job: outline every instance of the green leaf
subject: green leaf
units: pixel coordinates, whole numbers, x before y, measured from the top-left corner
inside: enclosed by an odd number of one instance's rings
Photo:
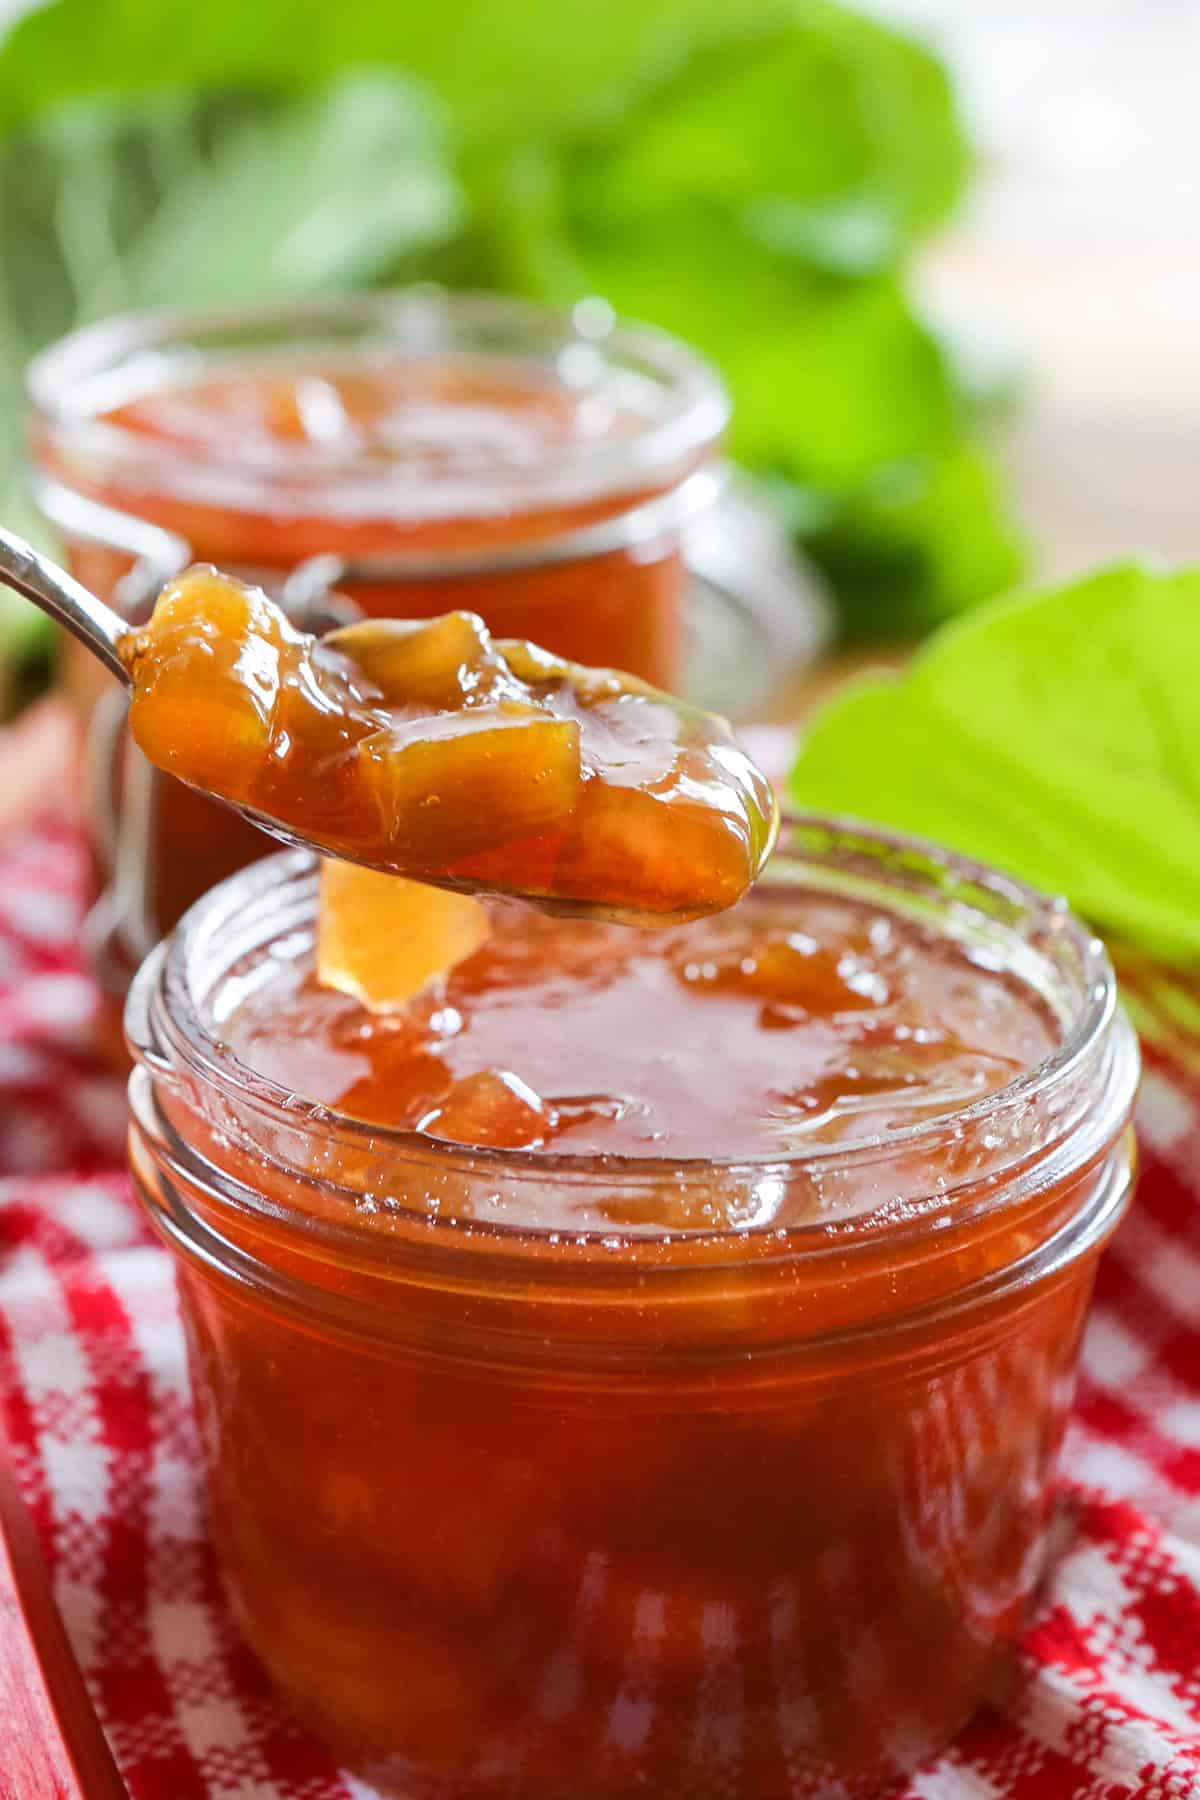
[[[962,187],[967,155],[944,72],[934,58],[901,35],[824,0],[564,0],[554,8],[536,0],[424,0],[383,7],[374,0],[298,0],[248,7],[230,0],[54,0],[17,23],[0,49],[0,128],[8,128],[63,100],[238,86],[287,92],[364,65],[392,67],[428,82],[450,106],[462,135],[496,146],[568,137],[594,125],[609,142],[609,183],[623,196],[714,198],[736,208],[772,200],[814,210],[786,230],[835,264],[893,254],[906,239],[944,215]]]
[[[361,66],[392,66],[426,79],[453,107],[464,129],[500,138],[523,137],[567,123],[695,43],[739,31],[756,20],[779,18],[792,9],[784,0],[563,0],[553,7],[537,0],[407,0],[394,5],[371,0],[260,0],[254,6],[232,0],[55,0],[16,23],[0,51],[0,130],[66,98],[236,86],[285,90],[306,86]]]
[[[285,298],[370,282],[395,263],[449,237],[461,221],[461,194],[446,165],[440,122],[423,95],[397,76],[375,73],[358,75],[286,108],[251,117],[221,136],[210,155],[192,160],[127,245],[113,274],[125,292],[119,299],[93,286],[88,310],[101,312],[111,303],[142,306],[163,302],[218,303],[241,299]]]
[[[673,329],[711,355],[728,378],[735,400],[734,451],[751,463],[781,469],[794,480],[839,489],[859,484],[880,465],[942,449],[958,427],[956,383],[936,338],[915,316],[888,270],[918,231],[943,214],[960,188],[967,156],[944,74],[932,57],[897,35],[818,0],[800,0],[772,23],[755,23],[749,10],[743,30],[714,48],[700,43],[604,117],[545,146],[469,157],[466,178],[474,201],[476,265],[483,277],[561,302],[600,292],[622,313]]]
[[[526,248],[519,270],[507,265],[508,275],[526,278],[526,290],[563,303],[592,292],[604,296],[620,313],[668,328],[693,343],[719,365],[736,403],[730,447],[750,464],[778,469],[798,481],[841,490],[859,484],[879,467],[949,444],[958,426],[958,399],[935,339],[914,316],[891,277],[849,282],[818,274],[749,238],[722,208],[695,202],[654,218],[634,217],[601,227],[576,218],[567,232],[559,228],[562,202],[541,191],[536,214],[526,208],[519,234],[505,218],[502,241],[520,241]],[[502,248],[485,261],[505,267]]]
[[[469,155],[464,175],[473,203],[472,228],[433,270],[444,279],[496,285],[562,303],[600,292],[622,313],[667,327],[697,345],[723,370],[735,400],[730,446],[742,460],[806,495],[805,511],[827,529],[806,537],[834,582],[849,638],[881,626],[887,636],[914,636],[954,611],[1011,584],[1020,570],[1021,547],[996,478],[969,436],[977,399],[960,375],[965,363],[913,312],[894,267],[918,233],[945,213],[961,187],[967,155],[943,71],[925,51],[837,7],[801,3],[781,22],[753,24],[717,48],[697,45],[625,101],[553,143]]]
[[[1026,543],[1010,516],[1003,487],[992,464],[977,447],[960,440],[940,454],[880,469],[860,491],[844,496],[831,515],[805,534],[807,550],[839,595],[843,641],[876,642],[922,636],[950,617],[1010,588],[1019,579],[1026,561]]]
[[[812,721],[792,772],[792,795],[800,805],[869,818],[935,839],[1066,896],[1090,920],[1159,956],[1200,959],[1200,734],[1195,701],[1200,688],[1200,569],[1166,573],[1126,564],[1073,584],[989,604],[937,633],[900,678],[872,678],[835,699]]]
[[[601,223],[656,216],[697,202],[722,208],[759,242],[782,257],[838,273],[864,275],[893,265],[914,237],[945,215],[961,192],[967,168],[966,146],[943,69],[923,49],[894,33],[834,6],[810,3],[793,6],[786,20],[714,46],[700,46],[608,123],[608,131],[578,138],[571,151],[566,179],[579,219]]]

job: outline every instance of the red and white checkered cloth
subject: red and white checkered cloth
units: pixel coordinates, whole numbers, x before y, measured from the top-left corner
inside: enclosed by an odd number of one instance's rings
[[[366,1793],[278,1711],[224,1612],[206,1539],[170,1262],[134,1207],[122,1168],[123,1091],[79,1051],[94,998],[76,951],[82,857],[69,827],[50,824],[0,850],[0,1417],[52,1571],[62,1612],[133,1800],[362,1800]],[[1156,995],[1147,976],[1139,999],[1175,1017],[1173,1052],[1150,1051],[1140,1118],[1144,1171],[1136,1207],[1103,1262],[1068,1449],[1061,1554],[1021,1647],[1020,1679],[1005,1711],[984,1710],[950,1751],[901,1790],[906,1800],[1200,1800],[1200,1055],[1191,1049],[1200,998]]]

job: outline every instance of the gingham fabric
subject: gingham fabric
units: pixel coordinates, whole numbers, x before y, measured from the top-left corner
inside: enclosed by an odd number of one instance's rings
[[[206,1537],[170,1264],[135,1210],[121,1166],[122,1091],[79,1051],[94,998],[76,953],[81,857],[70,829],[53,823],[0,847],[0,1419],[50,1567],[68,1628],[133,1800],[362,1800],[369,1790],[342,1773],[278,1711],[224,1612]],[[1067,1451],[1057,1562],[1021,1646],[1019,1678],[1003,1710],[984,1710],[947,1754],[898,1791],[907,1800],[1200,1800],[1200,1060],[1192,1049],[1200,999],[1136,972],[1137,1015],[1170,1041],[1169,1053],[1152,1050],[1139,1116],[1145,1168],[1135,1208],[1103,1262]]]

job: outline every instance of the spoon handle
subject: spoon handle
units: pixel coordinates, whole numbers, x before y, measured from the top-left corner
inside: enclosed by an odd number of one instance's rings
[[[0,581],[33,602],[66,628],[127,686],[130,678],[117,646],[129,627],[119,615],[65,571],[18,536],[0,527]]]

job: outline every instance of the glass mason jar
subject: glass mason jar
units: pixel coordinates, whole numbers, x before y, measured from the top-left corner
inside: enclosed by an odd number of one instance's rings
[[[203,313],[162,312],[114,318],[72,334],[33,360],[28,379],[35,498],[62,535],[73,572],[137,623],[167,575],[198,559],[259,579],[307,626],[319,630],[355,611],[412,618],[463,607],[479,611],[496,634],[528,638],[584,663],[619,667],[734,712],[811,654],[824,635],[825,611],[780,528],[716,458],[729,407],[720,379],[697,354],[662,332],[620,323],[596,300],[565,314],[506,298],[418,289],[299,305]],[[105,983],[118,993],[155,939],[211,884],[269,847],[262,835],[153,770],[123,741],[123,706],[84,651],[65,645],[65,682],[86,719],[103,693],[85,773],[102,904],[88,931]],[[699,667],[693,652],[697,611],[702,624]]]
[[[469,1150],[402,1130],[368,1127],[274,1085],[233,1058],[221,1023],[277,959],[311,956],[316,882],[310,860],[294,853],[244,871],[202,901],[142,969],[129,1000],[133,1180],[175,1257],[218,1550],[236,1620],[288,1701],[353,1767],[409,1800],[627,1800],[646,1794],[782,1800],[809,1793],[870,1794],[942,1746],[1003,1678],[1047,1552],[1058,1453],[1097,1256],[1130,1199],[1137,1051],[1104,950],[1058,905],[977,866],[864,827],[812,818],[790,822],[765,880],[796,898],[842,891],[970,940],[1041,988],[1060,1021],[1061,1041],[1044,1062],[1008,1085],[932,1122],[755,1164]],[[736,1226],[655,1234],[629,1223],[666,1182],[690,1219],[709,1206]],[[538,1229],[539,1199],[565,1183],[596,1229]]]

